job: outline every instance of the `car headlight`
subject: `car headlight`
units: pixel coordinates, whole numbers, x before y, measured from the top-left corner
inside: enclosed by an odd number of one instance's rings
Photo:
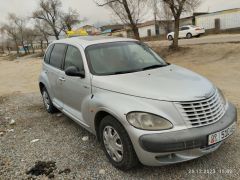
[[[127,119],[130,124],[135,127],[139,129],[148,130],[162,130],[171,129],[173,126],[169,121],[159,116],[153,114],[141,112],[132,112],[127,114]]]
[[[222,91],[223,90],[218,89],[219,94],[222,101],[225,106],[227,102],[227,101]]]

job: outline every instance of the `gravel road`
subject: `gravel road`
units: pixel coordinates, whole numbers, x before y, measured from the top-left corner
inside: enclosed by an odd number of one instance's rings
[[[120,171],[111,166],[94,136],[89,133],[64,115],[58,113],[51,115],[45,112],[40,97],[38,93],[30,93],[26,94],[17,94],[10,97],[1,97],[0,114],[1,121],[0,124],[0,132],[4,132],[0,139],[0,179],[23,179],[34,178],[39,179],[53,177],[57,179],[147,179],[206,179],[210,178],[217,179],[237,179],[240,174],[240,150],[239,131],[222,145],[219,150],[212,154],[189,162],[163,167],[149,167],[141,166],[133,170],[126,172]],[[38,176],[27,175],[26,173],[39,161],[47,162],[52,161],[56,163],[56,167],[49,176],[44,175]],[[9,123],[11,119],[15,119],[15,125],[10,125]],[[90,137],[86,142],[81,139],[86,136]],[[37,142],[30,142],[37,139]],[[13,133],[10,129],[14,129]],[[67,172],[62,172],[67,169]]]
[[[21,59],[17,61],[0,61],[0,151],[0,180],[17,179],[47,179],[51,178],[56,179],[198,179],[239,179],[240,175],[240,138],[239,121],[236,133],[227,140],[223,144],[217,151],[213,153],[195,160],[179,164],[162,167],[151,167],[141,166],[132,170],[127,172],[123,172],[116,169],[109,163],[95,137],[65,116],[58,113],[51,115],[44,110],[36,82],[41,67],[41,63],[39,59]],[[167,56],[169,62],[183,66],[193,70],[207,77],[223,90],[228,99],[235,104],[240,112],[240,96],[239,98],[240,85],[239,81],[240,77],[240,63],[239,59],[240,55],[240,44],[226,44],[216,45],[198,45]],[[10,71],[17,73],[6,76],[1,76]],[[14,71],[18,68],[22,70]],[[9,81],[8,85],[5,81]]]

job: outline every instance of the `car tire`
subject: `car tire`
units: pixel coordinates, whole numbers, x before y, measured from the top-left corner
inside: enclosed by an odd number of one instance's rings
[[[168,38],[169,41],[172,41],[173,40],[173,36],[171,35],[169,35]]]
[[[101,144],[107,157],[112,164],[112,165],[121,170],[128,170],[138,165],[139,163],[137,156],[134,149],[131,141],[125,129],[120,122],[113,117],[109,115],[104,117],[100,123],[99,128],[99,133]]]
[[[54,113],[58,111],[57,109],[53,104],[50,97],[48,92],[46,88],[44,86],[43,89],[41,91],[44,105],[48,113]]]
[[[189,32],[186,36],[187,39],[191,39],[192,38],[192,34],[190,33]]]

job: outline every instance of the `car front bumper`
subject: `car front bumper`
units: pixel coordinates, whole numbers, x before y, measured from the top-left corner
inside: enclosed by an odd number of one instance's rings
[[[212,152],[216,150],[222,143],[223,141],[213,145],[208,146],[208,135],[222,130],[228,127],[237,121],[237,111],[235,107],[230,102],[224,116],[217,122],[213,124],[201,127],[169,132],[153,134],[145,134],[141,135],[138,139],[138,145],[135,143],[134,147],[139,159],[142,164],[152,166],[158,166],[182,162],[197,158]]]

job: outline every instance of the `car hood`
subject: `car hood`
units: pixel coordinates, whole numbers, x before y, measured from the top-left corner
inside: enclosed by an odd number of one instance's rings
[[[102,76],[93,76],[92,83],[93,87],[99,88],[118,93],[145,98],[158,100],[171,101],[191,101],[203,99],[210,96],[214,89],[213,85],[210,81],[203,77],[191,71],[181,67],[174,65],[170,65],[165,67],[144,71],[132,73],[116,75]]]

